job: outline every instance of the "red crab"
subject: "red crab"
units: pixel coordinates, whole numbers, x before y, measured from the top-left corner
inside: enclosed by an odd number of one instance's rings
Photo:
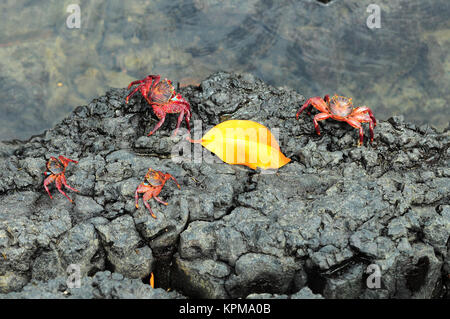
[[[59,192],[69,199],[70,202],[73,202],[65,193],[62,189],[62,185],[73,191],[80,192],[67,184],[66,179],[64,174],[65,170],[69,163],[70,162],[77,163],[79,162],[62,156],[59,156],[57,160],[53,155],[47,163],[47,168],[49,172],[44,173],[47,177],[44,181],[44,187],[52,200],[52,196],[49,190],[47,185],[51,184],[54,181]]]
[[[139,208],[138,202],[139,198],[138,194],[144,193],[143,198],[144,205],[146,206],[150,213],[152,217],[156,219],[156,217],[147,201],[153,198],[162,204],[167,205],[169,204],[161,200],[158,196],[165,184],[168,179],[173,179],[177,185],[180,190],[180,186],[177,181],[172,175],[167,173],[163,173],[150,168],[147,173],[145,177],[145,181],[140,184],[136,190],[135,194],[135,198],[136,208]]]
[[[184,115],[188,131],[190,133],[190,125],[189,121],[191,116],[190,105],[181,95],[176,93],[171,81],[167,79],[160,81],[160,75],[149,75],[143,79],[131,82],[128,87],[129,90],[134,85],[139,84],[126,98],[126,103],[128,103],[129,98],[138,91],[142,94],[147,101],[152,107],[155,114],[158,117],[159,121],[154,128],[148,135],[149,136],[153,134],[158,129],[159,129],[164,122],[167,113],[180,113],[174,133],[176,136]]]
[[[321,112],[314,116],[313,122],[317,133],[320,135],[318,121],[324,120],[328,118],[332,118],[339,121],[344,121],[353,127],[359,129],[359,137],[360,135],[359,145],[363,145],[363,128],[361,123],[369,122],[370,136],[370,143],[373,143],[373,129],[376,124],[376,120],[370,108],[363,106],[355,108],[352,103],[352,99],[346,97],[335,95],[331,98],[331,104],[328,93],[323,99],[320,97],[313,97],[307,100],[299,110],[296,115],[296,119],[309,105],[313,106]],[[311,107],[308,113],[310,114]]]

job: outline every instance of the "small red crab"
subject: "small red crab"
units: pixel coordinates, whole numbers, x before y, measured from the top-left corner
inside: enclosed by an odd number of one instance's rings
[[[49,190],[47,185],[51,184],[54,181],[59,192],[69,199],[70,203],[72,201],[65,193],[62,189],[62,185],[73,191],[80,192],[67,184],[66,179],[64,174],[66,168],[70,162],[78,163],[79,162],[62,156],[59,156],[57,160],[53,155],[47,163],[47,168],[49,172],[44,173],[47,177],[44,181],[44,187],[52,200],[52,196]]]
[[[126,103],[128,103],[129,98],[138,91],[142,94],[147,101],[152,107],[155,114],[158,117],[159,121],[154,128],[148,135],[148,136],[152,135],[155,131],[161,127],[165,120],[166,113],[180,113],[174,133],[176,135],[184,115],[189,133],[190,131],[190,125],[189,121],[191,116],[190,105],[181,95],[176,93],[171,81],[167,79],[160,81],[160,75],[149,75],[143,79],[131,82],[128,87],[129,90],[134,85],[139,84],[126,98]]]
[[[167,173],[163,173],[150,168],[147,173],[145,177],[145,181],[140,184],[136,190],[135,194],[135,198],[136,208],[139,208],[138,202],[139,198],[138,194],[144,193],[143,198],[144,204],[149,211],[152,217],[156,219],[156,217],[147,201],[153,198],[162,204],[167,205],[169,204],[161,200],[158,196],[165,184],[168,179],[173,179],[177,185],[180,190],[180,186],[177,181],[172,175]]]
[[[321,112],[314,116],[313,122],[317,133],[320,135],[318,121],[324,120],[328,118],[332,118],[339,121],[344,121],[353,127],[359,129],[359,137],[360,135],[359,145],[363,145],[363,128],[361,123],[369,122],[370,136],[370,142],[373,143],[373,129],[376,124],[376,120],[370,108],[363,106],[355,108],[352,103],[352,99],[346,97],[335,95],[331,98],[331,104],[328,93],[323,99],[320,97],[313,97],[307,100],[299,110],[296,115],[296,119],[309,105],[313,106]],[[310,114],[311,107],[308,113]]]

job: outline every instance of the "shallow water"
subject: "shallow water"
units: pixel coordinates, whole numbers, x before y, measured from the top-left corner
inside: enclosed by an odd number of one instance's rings
[[[0,109],[2,113],[0,121],[0,141],[14,138],[25,139],[51,127],[78,106],[88,104],[92,98],[104,94],[109,87],[125,87],[133,80],[142,78],[149,74],[159,74],[183,85],[196,84],[214,71],[250,72],[273,85],[293,88],[308,97],[336,93],[353,97],[354,104],[370,106],[378,119],[386,119],[393,115],[402,115],[408,120],[420,124],[426,123],[443,130],[450,122],[449,100],[450,90],[450,0],[392,0],[387,4],[374,0],[335,0],[325,6],[315,0],[291,1],[250,0],[245,2],[212,0],[170,1],[79,1],[81,23],[80,28],[67,28],[66,19],[71,14],[65,11],[74,0],[64,1],[49,0],[27,1],[7,0],[0,3]],[[367,25],[369,4],[378,4],[380,8],[380,28],[370,29]]]

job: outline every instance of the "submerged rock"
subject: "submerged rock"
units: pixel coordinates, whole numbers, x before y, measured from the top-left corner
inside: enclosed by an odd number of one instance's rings
[[[198,145],[190,145],[182,135],[171,137],[178,116],[169,114],[163,126],[151,137],[146,136],[157,122],[152,110],[139,95],[124,103],[127,91],[115,89],[76,110],[54,128],[25,142],[0,143],[0,290],[6,298],[44,296],[53,297],[60,294],[53,287],[67,276],[66,269],[71,264],[78,264],[87,288],[75,296],[86,298],[111,297],[110,293],[94,294],[90,281],[110,271],[139,281],[154,272],[157,287],[169,288],[189,297],[216,298],[244,298],[248,296],[288,296],[292,298],[307,298],[321,295],[326,298],[429,298],[442,296],[448,279],[450,219],[450,182],[449,131],[439,133],[428,127],[417,127],[396,117],[376,125],[374,143],[357,148],[358,132],[346,123],[329,120],[321,122],[322,136],[316,135],[311,116],[303,114],[296,121],[295,114],[305,98],[294,91],[270,86],[248,74],[240,75],[221,72],[212,75],[197,86],[184,87],[179,91],[192,105],[193,138],[199,138],[205,130],[227,119],[253,120],[265,125],[276,135],[282,151],[292,161],[277,171],[265,172],[223,163]],[[134,204],[134,192],[149,167],[172,174],[182,186],[180,191],[174,183],[167,183],[159,196],[170,205],[164,206],[151,199],[150,204],[158,219],[152,218],[142,203],[137,210]],[[52,186],[53,201],[49,198],[42,186],[46,161],[52,156],[65,155],[80,162],[66,169],[67,183],[79,190],[72,204]],[[139,290],[123,288],[123,297],[154,297]],[[368,140],[368,128],[365,128],[365,144]],[[164,294],[162,298],[171,298],[176,295]]]

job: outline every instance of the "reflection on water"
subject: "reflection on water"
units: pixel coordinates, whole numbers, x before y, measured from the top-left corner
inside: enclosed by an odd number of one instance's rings
[[[442,129],[448,126],[450,115],[448,104],[450,93],[450,0],[392,0],[388,2],[375,0],[334,0],[326,6],[315,0],[291,1],[252,0],[248,1],[197,0],[185,1],[109,0],[78,1],[81,9],[81,29],[68,29],[66,7],[75,1],[46,0],[30,1],[7,0],[0,3],[0,108],[2,115],[0,122],[0,140],[28,137],[52,126],[77,106],[87,104],[92,98],[104,94],[109,87],[124,87],[133,80],[152,74],[160,74],[182,84],[196,84],[213,72],[219,70],[250,72],[273,85],[291,87],[308,97],[336,93],[353,97],[355,105],[366,105],[372,108],[377,118],[386,119],[393,115],[403,114],[406,119],[420,124],[428,123]],[[381,9],[381,28],[371,30],[366,26],[368,4],[378,4]]]

